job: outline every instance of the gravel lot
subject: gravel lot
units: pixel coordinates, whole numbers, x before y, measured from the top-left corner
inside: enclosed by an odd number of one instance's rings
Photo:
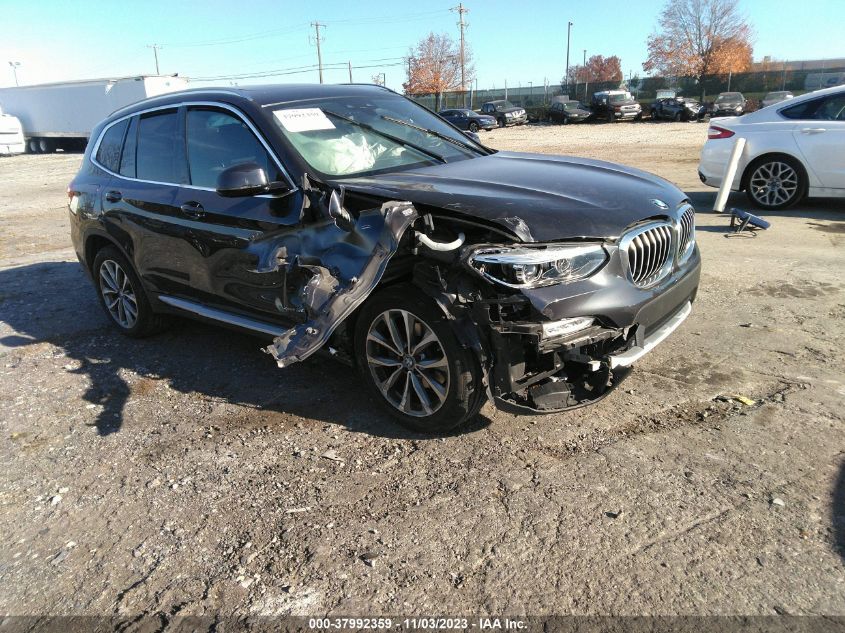
[[[642,123],[613,125],[533,126],[494,131],[481,137],[493,147],[611,159],[658,173],[688,191],[699,209],[698,237],[705,261],[701,290],[692,315],[675,335],[640,362],[623,388],[593,408],[547,417],[515,417],[485,406],[479,419],[455,435],[433,438],[408,434],[378,412],[345,368],[319,358],[279,371],[254,338],[184,320],[156,339],[128,341],[110,330],[69,244],[65,189],[80,161],[79,154],[0,158],[0,469],[0,614],[107,615],[138,624],[138,616],[155,615],[164,626],[176,615],[379,614],[845,614],[845,281],[845,214],[840,203],[812,201],[785,212],[767,214],[774,227],[754,238],[725,238],[727,218],[709,213],[715,194],[698,183],[696,166],[706,124]]]

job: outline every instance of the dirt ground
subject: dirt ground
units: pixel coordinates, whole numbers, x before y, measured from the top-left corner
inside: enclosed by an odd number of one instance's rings
[[[15,615],[108,615],[135,624],[150,614],[166,625],[176,616],[310,615],[785,614],[845,615],[845,280],[845,211],[841,202],[810,201],[786,212],[766,213],[774,227],[754,238],[726,238],[727,218],[710,213],[715,193],[699,184],[695,168],[707,125],[638,123],[613,125],[533,126],[488,132],[481,138],[495,148],[581,155],[615,160],[658,173],[687,190],[698,208],[698,240],[705,260],[701,289],[688,322],[640,363],[621,389],[592,408],[546,417],[514,417],[486,405],[476,422],[452,435],[433,438],[409,434],[376,410],[347,368],[319,358],[279,371],[257,339],[185,320],[156,338],[131,342],[111,330],[69,245],[65,189],[79,164],[80,154],[0,158],[0,531],[0,613]]]

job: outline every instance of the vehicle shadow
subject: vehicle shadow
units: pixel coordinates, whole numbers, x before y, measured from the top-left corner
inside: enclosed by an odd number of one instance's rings
[[[277,412],[347,427],[351,431],[398,439],[422,439],[468,433],[486,428],[491,422],[483,415],[450,433],[437,436],[416,434],[400,427],[365,394],[360,381],[351,368],[329,358],[317,356],[281,371],[270,356],[260,349],[268,343],[250,335],[185,319],[174,319],[170,330],[146,339],[128,339],[114,330],[100,306],[90,281],[76,262],[44,262],[0,271],[0,351],[13,369],[18,355],[43,354],[48,343],[60,348],[68,359],[57,360],[71,373],[84,375],[89,383],[81,399],[101,408],[94,423],[101,436],[119,432],[125,423],[125,406],[132,397],[143,401],[163,381],[170,389],[183,394],[195,393],[213,401],[241,405],[246,411],[245,422],[254,413]],[[56,371],[45,363],[43,371]],[[261,414],[262,423],[268,423],[268,416]],[[151,409],[161,411],[158,403]]]
[[[818,220],[845,221],[845,198],[814,198],[806,199],[793,207],[782,210],[765,210],[754,207],[749,201],[745,194],[740,192],[732,192],[729,197],[724,214],[729,222],[731,208],[743,210],[773,222],[780,218],[787,217],[804,218]],[[707,213],[712,212],[716,197],[716,190],[708,191],[691,191],[685,192],[698,213]]]
[[[832,506],[831,510],[833,529],[834,547],[845,563],[845,456],[843,456],[837,480],[834,486],[832,497]]]

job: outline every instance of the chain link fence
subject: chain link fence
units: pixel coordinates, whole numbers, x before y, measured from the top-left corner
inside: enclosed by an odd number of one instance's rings
[[[769,91],[789,91],[795,95],[822,88],[845,84],[845,66],[827,69],[793,70],[785,68],[734,74],[708,76],[700,83],[695,78],[683,77],[635,77],[621,81],[592,83],[580,82],[565,86],[558,84],[546,85],[542,82],[523,82],[513,86],[475,90],[446,92],[438,96],[433,94],[411,95],[413,99],[433,110],[467,107],[478,110],[486,101],[505,99],[532,112],[541,112],[557,97],[566,97],[588,103],[592,94],[601,90],[628,89],[642,104],[649,104],[665,91],[705,102],[713,101],[720,92],[740,92],[754,104],[758,104]]]

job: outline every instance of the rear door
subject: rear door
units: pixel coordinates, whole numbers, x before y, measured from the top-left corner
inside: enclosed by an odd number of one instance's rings
[[[845,91],[819,100],[810,107],[808,103],[785,109],[782,114],[790,118],[797,117],[796,126],[793,132],[796,141],[810,168],[816,175],[824,188],[845,189]]]
[[[190,272],[181,246],[185,231],[179,209],[174,205],[178,185],[185,177],[183,144],[179,140],[182,136],[177,107],[168,107],[150,111],[117,122],[105,132],[100,143],[101,150],[112,129],[125,128],[122,150],[118,156],[107,157],[98,150],[97,161],[113,175],[103,195],[103,206],[108,218],[107,226],[120,243],[131,245],[129,254],[139,274],[155,291],[177,293],[186,292],[190,286]]]

